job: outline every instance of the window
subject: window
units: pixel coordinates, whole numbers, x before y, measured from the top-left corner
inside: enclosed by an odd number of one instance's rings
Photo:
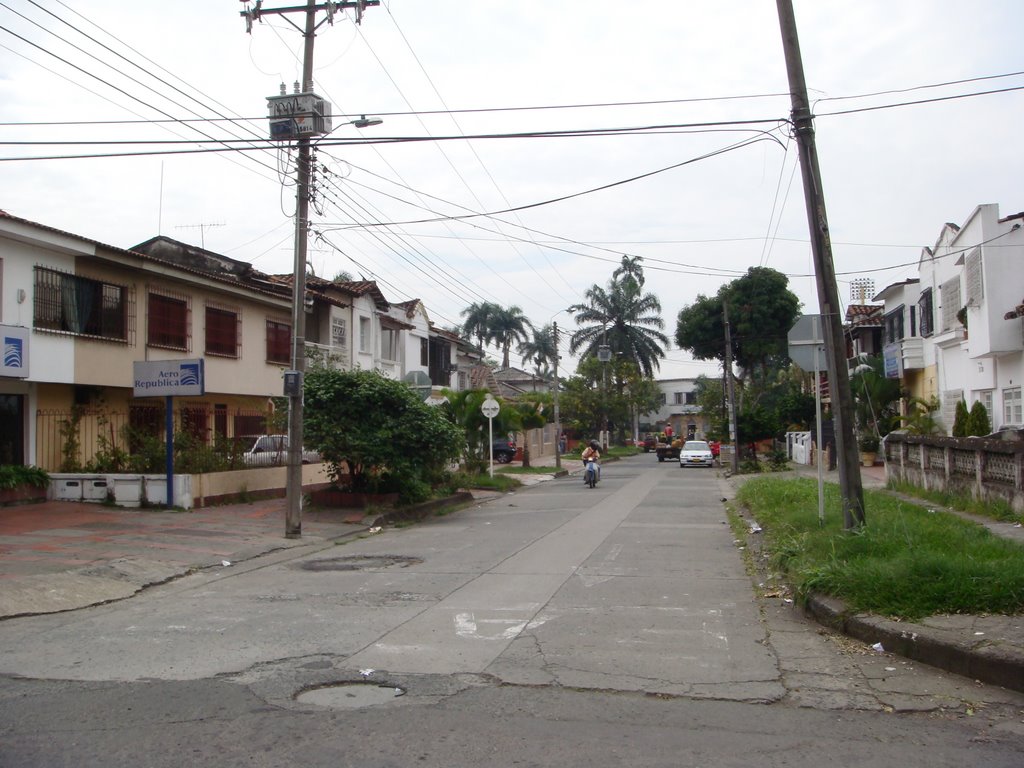
[[[931,287],[921,292],[918,304],[919,312],[920,335],[927,337],[934,333],[933,304],[933,293]]]
[[[1024,421],[1024,414],[1022,410],[1021,387],[1017,387],[1004,389],[1003,394],[1003,426],[1010,425],[1021,425]]]
[[[420,365],[425,367],[429,366],[429,341],[425,338],[420,338]]]
[[[980,248],[977,248],[965,258],[965,269],[966,305],[971,306],[980,306],[984,297],[982,267],[982,257]]]
[[[684,393],[680,392],[674,392],[674,404],[678,405],[684,403]]]
[[[900,305],[897,309],[884,316],[884,343],[888,344],[904,339],[904,306]]]
[[[239,313],[235,310],[207,304],[205,321],[205,350],[207,354],[238,358],[240,354],[240,332],[241,326]]]
[[[359,346],[360,352],[367,353],[371,351],[370,342],[370,332],[371,330],[369,318],[363,317],[359,317]]]
[[[665,405],[667,402],[667,395],[665,392],[661,392],[659,397],[659,401],[661,405]]]
[[[342,317],[331,317],[331,346],[344,350],[347,346],[347,328],[346,319]]]
[[[394,329],[383,328],[381,332],[381,358],[385,360],[393,361],[398,359],[398,345],[399,331]]]
[[[288,365],[291,359],[291,328],[289,324],[269,319],[266,322],[266,362]]]
[[[983,390],[978,393],[978,399],[985,408],[990,420],[992,420],[993,412],[994,395],[993,390]]]
[[[960,284],[959,275],[948,281],[941,286],[941,325],[940,332],[952,331],[959,323],[956,316],[962,306],[960,296]]]
[[[696,405],[697,403],[696,392],[691,391],[685,393],[685,403],[688,405]]]
[[[149,346],[188,351],[190,347],[189,318],[190,310],[188,296],[151,292],[148,297],[148,331],[147,342]]]
[[[34,278],[33,327],[39,330],[90,336],[119,341],[129,341],[128,333],[134,320],[130,304],[130,293],[128,287],[36,266]]]

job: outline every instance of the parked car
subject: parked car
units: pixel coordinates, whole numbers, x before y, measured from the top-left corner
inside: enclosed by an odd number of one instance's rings
[[[642,442],[643,452],[648,453],[656,449],[657,443],[657,437],[653,434],[647,433]]]
[[[288,458],[288,435],[261,435],[259,436],[249,436],[238,438],[242,445],[242,458],[244,463],[249,466],[275,466],[287,464]],[[318,452],[302,449],[302,464],[318,463],[322,460]]]
[[[493,441],[492,448],[494,461],[502,464],[506,464],[512,461],[515,457],[517,448],[514,439],[503,437],[496,437]]]
[[[680,467],[695,466],[701,466],[714,467],[714,456],[711,447],[706,441],[688,440],[681,446],[679,457]]]

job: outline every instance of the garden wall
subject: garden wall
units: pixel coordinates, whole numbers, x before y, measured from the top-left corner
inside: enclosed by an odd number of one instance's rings
[[[884,439],[884,450],[887,478],[926,489],[956,494],[963,493],[982,501],[1004,500],[1018,513],[1024,512],[1024,442],[975,437],[959,438],[940,436],[920,436],[901,433],[891,433]]]

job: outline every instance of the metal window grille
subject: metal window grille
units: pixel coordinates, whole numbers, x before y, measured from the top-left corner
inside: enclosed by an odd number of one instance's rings
[[[918,303],[919,309],[919,314],[920,334],[926,337],[931,335],[934,331],[933,302],[933,290],[929,288],[922,292]]]
[[[122,342],[134,342],[134,296],[129,287],[39,266],[34,270],[33,327],[37,330],[56,333],[87,336]]]
[[[241,347],[241,316],[237,309],[207,303],[205,310],[205,350],[207,354],[236,358],[240,357]]]
[[[190,296],[182,294],[176,294],[164,291],[156,292],[151,288],[148,297],[148,329],[147,342],[149,346],[173,349],[186,352],[191,350]]]

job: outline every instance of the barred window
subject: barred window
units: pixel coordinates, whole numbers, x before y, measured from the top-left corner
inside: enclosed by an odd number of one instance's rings
[[[240,354],[240,341],[241,331],[240,315],[236,310],[207,304],[205,311],[205,350],[207,354],[238,358]]]
[[[291,344],[291,328],[289,324],[268,319],[266,323],[266,356],[267,362],[288,365],[291,358],[290,350]]]
[[[922,291],[918,304],[919,312],[920,332],[922,336],[930,336],[934,331],[933,292],[931,288]]]
[[[151,346],[186,351],[190,351],[190,298],[185,295],[178,295],[165,292],[150,292],[148,298],[148,329],[147,344]]]
[[[128,341],[128,333],[131,323],[129,289],[125,286],[37,266],[34,274],[33,327],[40,330],[96,337],[119,341]]]
[[[888,344],[900,341],[904,338],[904,305],[900,305],[897,309],[884,316],[884,342]]]

